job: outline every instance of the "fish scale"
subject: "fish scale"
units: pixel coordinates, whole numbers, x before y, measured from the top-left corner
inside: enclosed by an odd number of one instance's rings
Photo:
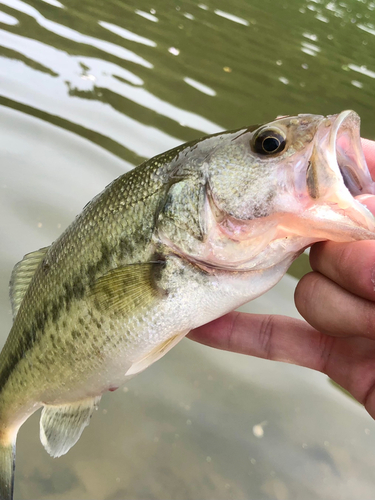
[[[0,500],[11,500],[13,492],[13,465],[17,432],[24,421],[41,406],[40,438],[49,454],[56,457],[64,454],[76,443],[105,391],[113,390],[160,358],[192,329],[208,322],[259,296],[278,282],[301,251],[314,242],[326,239],[345,241],[375,238],[374,218],[350,193],[338,171],[344,167],[346,184],[373,194],[374,186],[359,153],[359,118],[353,111],[330,117],[303,115],[283,118],[258,127],[250,127],[217,134],[185,144],[151,159],[115,180],[85,206],[81,214],[50,247],[27,255],[13,270],[10,289],[14,323],[0,357]],[[335,145],[345,133],[357,154],[358,171],[352,173],[353,156],[349,167],[338,165]],[[339,159],[346,164],[346,149],[340,148]]]

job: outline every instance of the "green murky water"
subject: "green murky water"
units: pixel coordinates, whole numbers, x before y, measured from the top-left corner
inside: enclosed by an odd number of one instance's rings
[[[375,55],[375,3],[371,1],[238,1],[116,1],[0,0],[0,286],[1,342],[5,341],[11,322],[7,285],[12,267],[24,254],[53,241],[88,201],[112,179],[145,159],[187,140],[218,131],[266,121],[278,115],[306,112],[328,114],[351,108],[362,116],[362,135],[374,139]],[[186,340],[124,389],[104,397],[101,406],[79,443],[64,458],[51,460],[38,442],[37,414],[26,423],[19,434],[15,499],[207,499],[285,500],[348,499],[374,500],[375,425],[362,408],[330,385],[324,376],[301,368],[214,351]],[[295,282],[288,276],[273,291],[248,306],[247,310],[296,314],[291,297]],[[306,267],[306,259],[294,272],[300,274]]]

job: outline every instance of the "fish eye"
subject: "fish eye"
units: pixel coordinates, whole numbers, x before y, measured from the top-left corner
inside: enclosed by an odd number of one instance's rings
[[[286,139],[284,135],[281,130],[273,129],[261,129],[253,138],[251,142],[251,146],[254,152],[263,155],[272,155],[277,154],[281,152],[285,149],[286,143]]]

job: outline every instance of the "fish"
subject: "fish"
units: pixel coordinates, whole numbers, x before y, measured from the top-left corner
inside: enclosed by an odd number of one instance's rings
[[[277,118],[265,124],[219,133],[189,142],[156,156],[116,179],[89,203],[57,240],[49,246],[28,254],[14,267],[9,285],[14,322],[0,356],[0,500],[13,499],[16,433],[29,416],[41,408],[40,439],[47,452],[54,458],[65,454],[78,440],[105,392],[112,391],[165,355],[191,330],[223,315],[266,292],[280,280],[296,257],[314,242],[325,240],[345,242],[375,238],[375,218],[359,200],[362,194],[375,194],[375,186],[367,167],[360,141],[360,118],[354,111],[348,110],[335,115],[302,114]]]

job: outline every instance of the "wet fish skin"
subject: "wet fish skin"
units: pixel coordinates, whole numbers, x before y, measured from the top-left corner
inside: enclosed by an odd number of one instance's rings
[[[333,210],[315,196],[319,189],[308,186],[321,176],[318,165],[314,176],[307,175],[308,163],[316,147],[314,140],[318,130],[324,142],[329,127],[333,128],[336,119],[308,115],[279,119],[268,127],[285,133],[286,148],[276,155],[259,155],[252,148],[259,129],[247,128],[215,135],[183,145],[150,160],[116,180],[88,204],[67,230],[48,248],[29,255],[14,270],[11,286],[13,307],[16,312],[13,326],[0,357],[0,498],[9,499],[12,494],[11,462],[17,431],[30,414],[44,405],[41,421],[41,440],[52,457],[65,453],[79,438],[103,392],[115,388],[162,356],[190,330],[225,313],[265,292],[280,279],[301,249],[320,239],[327,239],[332,234],[343,241],[374,236],[374,225],[370,215],[362,214],[358,202],[352,201],[355,224],[347,216],[337,215],[335,222],[337,229],[319,217],[319,210]],[[334,182],[339,193],[345,189],[344,182],[326,168],[325,183]],[[316,153],[321,165],[324,160]]]
[[[24,387],[24,392],[30,394],[30,388],[35,384],[35,393],[39,393],[44,385],[50,386],[51,379],[44,375],[54,376],[48,372],[52,362],[56,366],[56,357],[61,353],[65,365],[76,371],[79,363],[86,360],[88,352],[99,353],[102,347],[100,315],[85,307],[82,311],[75,306],[89,295],[92,286],[98,277],[119,266],[152,260],[154,251],[151,241],[154,228],[154,215],[168,188],[167,173],[160,172],[159,162],[167,162],[171,158],[167,155],[124,175],[109,185],[101,195],[90,202],[67,230],[50,247],[36,272],[15,319],[12,329],[0,357],[0,422],[5,421],[3,416],[14,411],[8,406],[14,398],[14,391],[22,393],[22,380],[26,374],[31,377],[31,387]],[[56,379],[57,386],[56,391],[60,392],[67,384],[62,385],[61,374]],[[75,348],[78,336],[87,347],[80,351]],[[5,403],[6,393],[5,388],[11,386],[9,402]],[[77,334],[78,328],[84,332],[90,330],[88,343],[87,334]],[[19,366],[20,371],[14,371],[14,366]]]

